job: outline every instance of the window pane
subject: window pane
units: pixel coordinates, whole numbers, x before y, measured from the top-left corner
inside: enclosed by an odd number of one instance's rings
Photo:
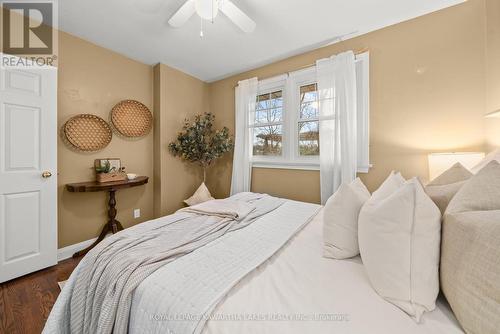
[[[313,84],[306,85],[300,87],[300,99],[301,103],[308,102],[317,101],[318,97],[317,96],[317,84],[315,83]]]
[[[318,99],[317,84],[315,83],[307,85],[300,87],[300,118],[302,119],[313,118],[317,118],[319,114],[318,107]]]
[[[313,118],[317,118],[319,115],[318,104],[317,100],[313,102],[309,102],[303,103],[300,106],[300,118],[302,119]]]
[[[283,103],[282,90],[263,94],[257,96],[257,105],[256,110],[265,109],[269,109],[283,106]]]
[[[253,133],[253,155],[260,155],[277,156],[281,155],[282,151],[282,125],[274,125],[272,126],[258,127],[254,128]]]
[[[267,105],[266,101],[257,101],[256,110],[258,110],[267,109]]]
[[[256,110],[255,117],[255,123],[258,124],[282,122],[282,109],[281,107],[279,108],[268,109],[262,110]]]
[[[271,92],[270,108],[282,107],[283,106],[283,102],[282,91],[277,91],[272,93]]]
[[[279,91],[273,92],[269,95],[271,95],[271,99],[278,99],[282,98],[282,92],[281,90]]]
[[[277,99],[272,99],[270,104],[270,108],[282,107],[283,105],[283,99],[281,98],[275,98]]]
[[[302,156],[310,156],[319,155],[319,121],[313,121],[309,122],[298,122],[299,130],[299,154]]]
[[[270,98],[270,94],[268,93],[264,93],[266,94],[262,94],[258,96],[257,95],[257,100],[258,102],[262,101],[266,101]]]
[[[267,109],[267,102],[269,99],[270,94],[269,93],[265,93],[267,94],[264,94],[257,96],[257,101],[256,110]]]

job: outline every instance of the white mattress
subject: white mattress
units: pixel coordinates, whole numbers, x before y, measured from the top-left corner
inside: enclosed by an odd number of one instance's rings
[[[333,333],[352,334],[401,333],[409,334],[416,333],[428,334],[439,333],[463,333],[445,301],[439,299],[437,308],[433,312],[424,314],[422,321],[419,325],[405,313],[376,294],[372,288],[359,257],[349,260],[335,260],[322,258],[322,211],[314,219],[276,254],[237,284],[218,306],[207,323],[203,333],[207,334],[286,333]],[[328,320],[310,320],[325,315]],[[294,320],[285,320],[289,317],[295,317]],[[239,319],[235,321],[227,319]]]

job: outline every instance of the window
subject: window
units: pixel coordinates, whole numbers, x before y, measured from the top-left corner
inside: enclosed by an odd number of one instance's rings
[[[319,109],[317,84],[315,83],[304,85],[299,87],[300,97],[298,123],[298,151],[300,156],[319,156]]]
[[[255,111],[251,115],[250,124],[253,148],[252,165],[257,167],[307,169],[319,169],[319,157],[320,153],[319,136],[319,100],[315,66],[306,69],[260,81]],[[357,56],[356,63],[358,101],[358,131],[360,135],[358,139],[358,172],[368,172],[369,165],[368,146],[369,100],[368,53]]]
[[[253,116],[253,156],[282,156],[283,122],[283,90],[279,90],[268,93],[262,94],[257,97],[257,101],[255,113]]]

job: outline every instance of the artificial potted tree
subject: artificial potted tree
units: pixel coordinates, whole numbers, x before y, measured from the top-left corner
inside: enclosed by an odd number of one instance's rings
[[[205,196],[199,196],[193,201],[188,200],[184,201],[189,205],[195,204],[204,198],[212,199],[205,185],[207,168],[217,159],[221,157],[226,153],[231,151],[234,147],[232,139],[229,134],[229,130],[226,126],[218,130],[214,129],[215,116],[209,112],[202,115],[196,115],[193,121],[186,120],[183,126],[182,131],[178,133],[177,139],[169,144],[169,150],[173,156],[179,157],[186,162],[193,163],[199,166],[203,169],[203,182],[198,189],[194,196],[201,192],[205,192]]]

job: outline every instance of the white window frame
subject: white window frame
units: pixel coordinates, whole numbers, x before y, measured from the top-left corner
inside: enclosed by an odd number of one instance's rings
[[[252,156],[252,167],[267,168],[313,170],[319,170],[319,156],[303,156],[299,155],[298,136],[298,126],[300,114],[300,87],[317,82],[315,65],[301,70],[259,81],[257,96],[279,90],[283,91],[283,114],[282,137],[282,156]],[[357,118],[359,134],[358,139],[358,173],[367,173],[372,166],[369,162],[369,60],[369,53],[365,52],[356,56],[356,65],[358,104],[358,113]],[[255,139],[252,132],[251,140]]]
[[[290,101],[292,105],[292,110],[290,110],[291,115],[290,120],[290,128],[293,130],[290,136],[292,143],[290,143],[291,159],[292,161],[300,166],[308,166],[313,169],[319,169],[319,156],[301,156],[299,152],[299,148],[298,123],[301,121],[300,116],[300,87],[312,84],[317,83],[316,74],[316,69],[314,66],[301,70],[289,74],[289,88],[292,96]],[[311,119],[311,122],[315,120],[319,121],[319,117],[315,119]]]
[[[287,114],[286,110],[288,109],[287,102],[288,99],[286,95],[287,93],[286,87],[287,75],[283,75],[260,81],[259,80],[257,96],[268,93],[271,93],[280,90],[282,91],[283,104],[282,109],[282,134],[283,132],[282,141],[282,156],[252,156],[252,167],[258,167],[255,165],[260,164],[266,166],[278,165],[287,160],[286,144],[285,131],[287,131]],[[250,139],[253,144],[254,137],[253,128],[261,126],[254,123],[253,117],[250,117],[250,126],[252,130]]]

